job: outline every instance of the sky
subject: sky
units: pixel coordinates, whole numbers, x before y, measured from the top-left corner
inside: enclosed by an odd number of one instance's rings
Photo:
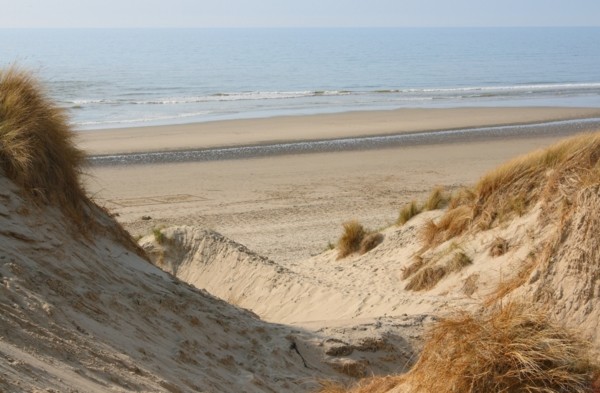
[[[225,27],[445,27],[516,26],[600,26],[600,0],[0,0],[0,28],[21,27]]]

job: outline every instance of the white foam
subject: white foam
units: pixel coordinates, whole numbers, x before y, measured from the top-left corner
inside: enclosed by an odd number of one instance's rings
[[[74,124],[78,126],[96,126],[103,125],[126,124],[142,123],[155,122],[162,122],[168,120],[173,120],[186,118],[193,117],[198,117],[206,115],[213,113],[209,111],[201,111],[199,112],[186,113],[174,114],[176,115],[156,116],[149,117],[130,119],[109,120],[93,121],[89,121],[75,122]]]

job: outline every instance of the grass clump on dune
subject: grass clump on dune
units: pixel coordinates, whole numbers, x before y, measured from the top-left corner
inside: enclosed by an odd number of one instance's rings
[[[383,235],[376,232],[368,232],[356,219],[343,224],[344,231],[337,244],[338,254],[337,259],[341,259],[357,252],[363,254],[378,246],[383,240]]]
[[[427,211],[440,209],[448,205],[450,199],[448,195],[447,195],[442,187],[436,187],[430,194],[427,200],[423,206],[423,210]]]
[[[600,155],[600,132],[575,136],[544,149],[530,153],[512,160],[487,173],[472,189],[462,189],[453,195],[448,204],[449,209],[436,224],[426,226],[423,230],[423,238],[426,246],[431,247],[461,234],[471,228],[479,230],[487,230],[514,216],[522,216],[538,203],[543,202],[547,210],[558,211],[561,203],[568,199],[572,191],[586,184],[593,184],[600,175],[599,165]]]
[[[343,224],[344,231],[338,242],[337,246],[338,250],[338,259],[343,258],[359,250],[362,241],[367,232],[361,224],[357,221],[353,220],[354,221],[349,221]]]
[[[396,224],[400,226],[404,225],[408,221],[422,212],[439,209],[445,207],[448,203],[450,199],[442,187],[435,187],[428,198],[422,206],[419,206],[417,202],[413,200],[405,205],[400,210]]]
[[[442,265],[427,266],[421,257],[418,258],[402,272],[402,278],[406,279],[413,276],[405,288],[407,290],[418,291],[432,289],[438,282],[451,273],[455,273],[460,271],[466,267],[472,264],[472,260],[464,251],[460,251],[454,254],[452,258]]]
[[[0,71],[0,165],[6,176],[21,188],[25,195],[42,204],[55,204],[72,218],[80,222],[85,218],[85,211],[88,201],[79,181],[79,171],[84,161],[84,153],[76,147],[73,141],[74,135],[71,130],[64,112],[45,96],[40,85],[28,74],[15,68]]]
[[[421,213],[422,209],[418,206],[416,201],[411,201],[411,202],[402,207],[400,211],[399,216],[397,220],[397,225],[403,225],[415,216]]]
[[[517,214],[522,214],[534,204],[542,200],[550,201],[558,197],[562,197],[561,186],[576,186],[580,174],[589,172],[597,169],[600,156],[600,133],[578,135],[558,143],[544,150],[537,151],[513,160],[484,176],[475,187],[477,197],[474,208],[475,215],[479,216],[482,212],[492,210],[508,211],[517,210]]]
[[[488,313],[477,315],[463,313],[436,322],[427,335],[423,350],[415,366],[405,375],[373,378],[359,382],[354,388],[346,389],[338,385],[324,384],[321,393],[338,393],[387,392],[397,388],[402,392],[413,393],[429,392],[446,393],[520,392],[525,393],[597,393],[594,380],[598,378],[598,366],[593,363],[588,343],[576,338],[574,334],[551,321],[545,312],[531,311],[522,304],[511,303]]]
[[[442,243],[459,235],[464,232],[472,221],[472,209],[467,206],[460,206],[447,211],[436,224],[432,219],[425,223],[421,230],[421,238],[424,244],[429,247]]]
[[[472,260],[465,252],[461,251],[454,255],[452,259],[448,262],[447,267],[448,272],[457,272],[470,265],[474,262]]]
[[[495,257],[503,255],[508,251],[509,245],[507,240],[503,238],[499,237],[496,237],[492,243],[491,243],[489,251],[489,255]]]
[[[412,263],[403,268],[401,272],[401,278],[404,280],[408,278],[418,271],[427,264],[425,260],[422,256],[416,255],[413,259]]]
[[[166,238],[163,232],[162,233],[162,228],[158,227],[152,229],[152,233],[154,238],[157,243],[163,245],[161,244],[165,243]]]
[[[448,274],[448,270],[442,266],[432,266],[430,267],[425,267],[419,270],[414,275],[405,288],[407,290],[416,291],[427,290],[432,288],[442,279]]]
[[[420,359],[407,376],[407,382],[415,392],[507,392],[556,392],[591,393],[593,375],[598,369],[592,365],[587,343],[578,339],[570,332],[550,321],[546,313],[530,310],[523,305],[511,303],[488,314],[477,316],[466,313],[439,321],[430,331]]]
[[[370,233],[363,238],[361,242],[359,250],[359,254],[364,254],[369,251],[373,249],[383,241],[384,237],[381,233],[376,232],[374,233]]]
[[[448,205],[448,209],[453,209],[460,206],[467,205],[471,205],[474,201],[476,197],[475,193],[472,189],[464,187],[453,193],[449,200]]]
[[[90,200],[80,182],[81,169],[85,161],[85,154],[75,146],[74,137],[65,112],[49,99],[41,86],[29,73],[13,67],[6,70],[0,70],[0,174],[4,175],[20,188],[22,195],[38,206],[45,205],[58,207],[78,232],[87,235],[93,232],[112,234],[115,239],[144,258],[144,252],[124,229],[110,218],[110,213]]]

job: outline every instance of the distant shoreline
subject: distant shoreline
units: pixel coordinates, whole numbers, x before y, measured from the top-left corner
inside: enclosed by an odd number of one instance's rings
[[[565,135],[574,130],[581,132],[600,128],[600,108],[557,108],[551,107],[501,108],[403,109],[387,111],[368,111],[321,115],[287,116],[260,119],[232,120],[180,125],[156,126],[77,132],[77,144],[99,163],[102,157],[115,156],[130,157],[123,162],[144,162],[151,156],[160,162],[192,161],[202,159],[201,155],[212,155],[214,159],[244,158],[274,154],[295,154],[303,152],[368,149],[407,144],[440,143],[441,139],[463,141],[470,138],[515,137],[522,135]],[[148,155],[144,158],[132,158],[136,155]],[[539,127],[553,128],[545,131]]]
[[[548,137],[565,136],[575,133],[588,132],[600,129],[600,118],[562,120],[548,122],[480,127],[457,129],[427,131],[387,135],[368,136],[325,140],[312,140],[272,144],[263,144],[229,147],[219,147],[203,149],[147,152],[129,153],[106,155],[93,155],[88,158],[89,163],[96,166],[142,164],[153,164],[187,162],[211,161],[265,157],[278,155],[318,153],[341,151],[368,150],[410,146],[450,143],[458,143],[468,141],[479,141],[508,138],[528,138],[538,136]]]

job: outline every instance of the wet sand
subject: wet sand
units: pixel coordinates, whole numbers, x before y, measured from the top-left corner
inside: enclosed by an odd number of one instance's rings
[[[88,131],[78,132],[78,144],[91,155],[104,155],[128,153],[178,151],[241,146],[269,145],[285,143],[368,137],[432,131],[452,130],[503,125],[529,124],[571,119],[600,118],[600,108],[558,108],[552,107],[510,108],[501,108],[401,109],[386,111],[369,111],[319,115],[299,116],[288,116],[258,119],[235,120],[188,124]]]
[[[149,152],[94,155],[89,157],[89,162],[93,165],[116,165],[151,164],[243,159],[281,155],[366,150],[400,147],[480,141],[487,141],[510,138],[526,138],[537,137],[564,136],[579,132],[589,132],[600,128],[600,118],[574,119],[529,124],[467,128],[463,129],[414,132],[377,136],[369,136],[322,140],[281,143],[231,147]]]

